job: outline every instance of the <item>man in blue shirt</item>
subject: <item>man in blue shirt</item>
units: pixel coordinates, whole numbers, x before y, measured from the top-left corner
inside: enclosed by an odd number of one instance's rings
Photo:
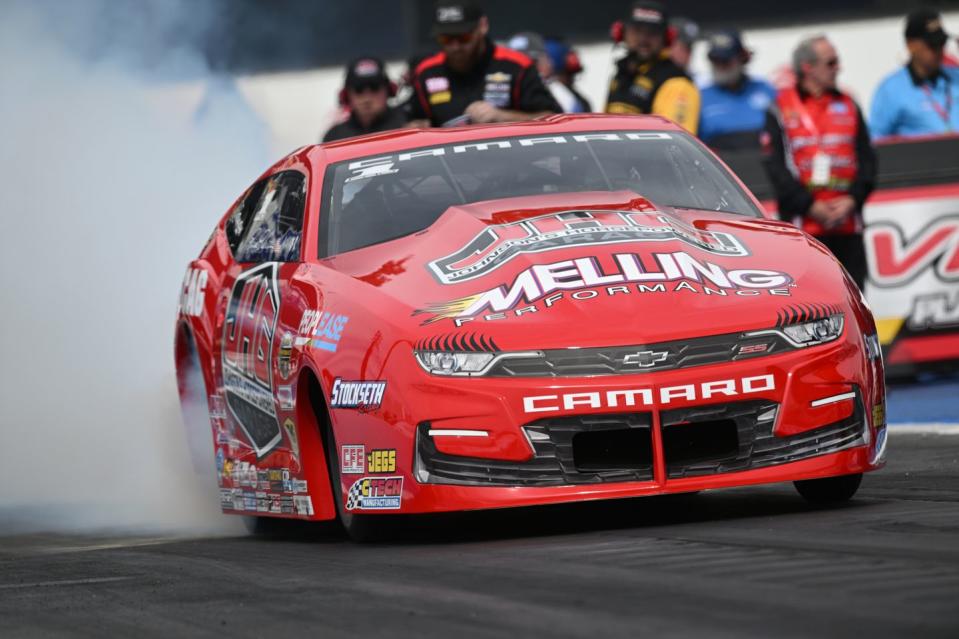
[[[716,149],[727,150],[759,147],[759,131],[764,127],[766,111],[777,95],[774,88],[767,82],[749,77],[744,70],[751,57],[751,52],[744,47],[740,34],[734,30],[714,32],[710,37],[708,57],[711,64],[713,83],[702,90],[702,105],[699,129],[699,136],[703,142]]]
[[[935,135],[959,132],[959,69],[943,66],[943,51],[948,38],[938,13],[929,9],[919,9],[908,16],[905,33],[910,59],[907,65],[884,79],[873,97],[870,116],[870,127],[873,137]]]

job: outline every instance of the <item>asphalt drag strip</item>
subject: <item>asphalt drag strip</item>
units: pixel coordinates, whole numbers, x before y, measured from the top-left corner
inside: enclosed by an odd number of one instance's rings
[[[195,539],[116,538],[54,535],[22,535],[0,538],[0,632],[3,637],[74,636],[208,637],[315,636],[332,637],[475,637],[688,636],[729,637],[888,636],[959,637],[959,436],[898,426],[892,433],[888,468],[867,476],[854,502],[835,508],[811,508],[786,484],[659,498],[636,499],[402,520],[389,542],[362,546],[349,541],[332,526],[284,526],[266,536]]]

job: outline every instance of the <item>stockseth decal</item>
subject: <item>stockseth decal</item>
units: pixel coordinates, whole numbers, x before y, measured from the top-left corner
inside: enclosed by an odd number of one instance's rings
[[[939,280],[949,283],[959,280],[959,216],[939,218],[920,231],[912,238],[907,240],[899,226],[886,222],[870,224],[864,232],[864,237],[871,281],[881,287],[896,287],[911,281],[928,269],[932,269]]]
[[[331,391],[330,404],[331,408],[350,408],[369,411],[380,408],[386,388],[386,381],[349,381],[336,378]]]
[[[403,476],[392,476],[390,477],[365,477],[358,480],[351,486],[346,497],[346,510],[393,510],[401,508]]]
[[[429,263],[428,268],[442,284],[453,284],[484,276],[505,264],[518,255],[556,250],[573,246],[638,242],[660,242],[678,240],[712,254],[727,256],[748,256],[748,251],[736,237],[728,233],[700,230],[673,216],[665,215],[654,210],[637,212],[631,211],[578,211],[555,213],[510,223],[491,226],[474,237],[469,243],[459,250]]]
[[[222,340],[223,348],[222,362],[226,403],[231,414],[248,438],[259,459],[270,452],[281,440],[281,432],[274,407],[271,356],[280,301],[277,279],[277,263],[266,263],[241,273],[233,286],[225,317]]]
[[[373,449],[367,455],[367,468],[366,472],[371,474],[378,473],[392,473],[396,472],[396,449]]]
[[[508,286],[500,286],[469,296],[435,304],[414,311],[412,315],[431,314],[422,324],[426,325],[445,319],[452,319],[458,327],[482,314],[484,320],[506,319],[508,311],[518,316],[549,308],[568,295],[572,300],[588,300],[602,295],[609,296],[633,292],[646,293],[688,292],[725,297],[731,292],[739,296],[773,295],[790,296],[787,286],[793,281],[789,275],[778,271],[761,269],[729,269],[710,262],[702,262],[686,252],[671,252],[642,257],[632,253],[615,254],[612,259],[613,267],[604,270],[597,257],[587,257],[532,266],[520,272]],[[632,288],[622,284],[636,284]]]
[[[523,398],[524,412],[528,414],[541,413],[558,413],[573,412],[585,409],[622,408],[641,406],[668,405],[675,401],[687,401],[708,400],[720,397],[736,397],[775,390],[775,378],[772,374],[736,379],[730,379],[675,386],[654,387],[601,391],[595,391],[529,396]]]
[[[341,460],[340,465],[342,474],[364,474],[365,447],[362,445],[345,445],[341,447]]]

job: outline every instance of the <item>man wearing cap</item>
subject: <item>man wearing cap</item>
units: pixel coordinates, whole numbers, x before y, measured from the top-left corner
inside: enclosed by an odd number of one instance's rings
[[[393,90],[381,60],[369,57],[364,57],[351,62],[347,69],[345,84],[340,95],[341,104],[349,109],[349,119],[330,128],[323,137],[323,142],[329,142],[355,136],[400,128],[406,124],[406,119],[401,110],[390,107],[387,102],[389,95]]]
[[[768,82],[748,76],[746,68],[752,53],[744,47],[740,33],[734,30],[726,30],[710,34],[708,55],[712,72],[712,83],[702,89],[702,105],[699,134],[701,140],[715,149],[725,150],[757,148],[759,143],[759,131],[763,128],[767,110],[777,96],[775,90]]]
[[[905,67],[893,73],[883,80],[873,97],[870,114],[870,123],[874,137],[932,135],[951,133],[959,133],[959,69],[943,65],[944,47],[949,37],[943,27],[939,13],[930,9],[920,9],[907,16],[905,36],[910,58]]]
[[[588,113],[593,111],[590,101],[575,87],[575,77],[584,70],[577,51],[559,38],[547,38],[545,42],[546,48],[551,61],[555,79],[569,90],[577,101],[572,112],[583,112]]]
[[[523,54],[495,44],[488,37],[489,23],[481,8],[471,0],[438,2],[435,7],[433,33],[441,47],[441,52],[424,60],[416,69],[413,82],[415,94],[410,104],[411,126],[447,126],[530,120],[543,115],[561,112],[561,108],[544,85],[533,61]]]
[[[622,25],[622,40],[627,49],[627,55],[617,62],[615,75],[611,82],[606,109],[607,113],[655,114],[669,118],[695,134],[699,120],[700,100],[699,92],[687,74],[670,59],[670,40],[667,27],[669,18],[661,3],[640,1],[633,4],[629,14]]]
[[[862,232],[862,209],[876,182],[877,161],[861,111],[851,97],[837,89],[839,59],[836,50],[825,36],[819,35],[803,39],[792,54],[797,86],[781,90],[768,112],[761,137],[765,168],[776,191],[779,215],[782,219],[789,220],[822,242],[840,261],[860,288],[864,286],[867,268]]]

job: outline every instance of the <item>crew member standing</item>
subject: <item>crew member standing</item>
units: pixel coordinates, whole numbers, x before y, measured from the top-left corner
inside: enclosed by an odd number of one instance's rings
[[[776,191],[780,217],[789,219],[827,246],[845,267],[859,287],[863,287],[868,272],[862,235],[862,207],[875,186],[877,162],[860,109],[850,97],[837,89],[839,61],[835,48],[823,35],[802,40],[792,56],[797,80],[796,87],[780,91],[768,113],[762,137],[765,166]]]
[[[614,26],[615,39],[621,38],[627,49],[627,55],[617,62],[615,75],[611,82],[606,109],[606,113],[652,114],[664,116],[676,122],[692,133],[696,133],[699,119],[700,103],[699,92],[687,74],[670,59],[671,39],[668,28],[668,15],[660,3],[643,1],[634,3],[626,20]]]
[[[435,7],[433,33],[442,48],[441,52],[423,61],[416,70],[413,82],[415,94],[410,104],[411,124],[415,126],[454,126],[459,124],[522,121],[562,111],[542,81],[533,62],[526,55],[495,44],[488,37],[489,23],[481,8],[470,0],[457,2],[441,1]]]
[[[944,48],[948,40],[939,12],[928,9],[918,9],[908,16],[905,31],[906,42],[910,56],[907,64],[884,79],[873,97],[870,116],[873,137],[939,135],[959,132],[959,69],[944,65]]]
[[[349,119],[334,126],[325,133],[322,142],[328,142],[365,134],[379,132],[403,127],[407,122],[402,110],[390,107],[387,99],[395,90],[386,73],[382,61],[375,58],[361,58],[351,63],[347,68],[345,83],[340,95],[341,104],[349,108]]]

